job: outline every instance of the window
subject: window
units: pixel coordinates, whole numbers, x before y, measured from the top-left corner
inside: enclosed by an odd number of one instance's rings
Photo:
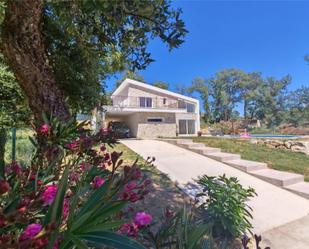
[[[150,107],[151,109],[152,105],[152,98],[150,97],[139,97],[140,101],[140,107]]]
[[[163,103],[165,106],[167,101],[166,98],[163,98]]]
[[[190,113],[195,112],[195,105],[190,103],[186,103],[186,106],[187,112],[192,112]]]
[[[195,120],[179,120],[179,134],[195,134]]]
[[[147,118],[147,122],[152,123],[160,123],[164,122],[164,119],[161,117],[150,117],[152,118]]]

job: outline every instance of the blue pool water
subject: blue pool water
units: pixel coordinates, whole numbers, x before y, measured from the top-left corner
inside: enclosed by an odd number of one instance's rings
[[[302,138],[302,136],[292,135],[281,135],[265,134],[250,134],[250,137],[248,138],[270,138],[277,139],[275,138],[280,139],[295,139]],[[238,138],[241,136],[237,135],[231,135],[230,137]]]

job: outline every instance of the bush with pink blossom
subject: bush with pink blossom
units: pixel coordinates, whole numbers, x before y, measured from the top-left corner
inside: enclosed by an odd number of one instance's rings
[[[103,130],[96,134],[92,134],[83,128],[84,123],[77,125],[74,120],[69,120],[65,124],[52,117],[49,121],[46,117],[45,124],[34,128],[37,132],[35,137],[30,139],[36,147],[36,152],[30,165],[20,165],[15,161],[6,166],[4,175],[0,175],[0,248],[86,248],[91,245],[97,247],[132,248],[145,248],[136,239],[139,229],[150,224],[152,220],[151,215],[142,212],[137,214],[133,222],[129,224],[122,220],[119,215],[129,203],[141,200],[149,192],[148,188],[151,181],[145,177],[136,163],[132,165],[123,165],[122,153],[114,151],[110,153],[107,149],[107,145],[113,145],[116,141],[110,131]]]

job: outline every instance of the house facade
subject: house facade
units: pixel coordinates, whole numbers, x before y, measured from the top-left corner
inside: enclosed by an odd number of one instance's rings
[[[131,136],[138,138],[170,137],[174,137],[178,135],[188,136],[196,135],[200,128],[199,103],[197,99],[185,96],[131,79],[125,79],[112,95],[112,105],[108,106],[103,106],[103,122],[106,127],[110,121],[119,121],[123,122],[129,127]]]

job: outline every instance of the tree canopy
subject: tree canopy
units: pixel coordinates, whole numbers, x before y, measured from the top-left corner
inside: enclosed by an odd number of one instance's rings
[[[111,74],[129,68],[133,70],[145,69],[147,65],[153,61],[147,49],[147,45],[152,38],[159,37],[170,49],[177,48],[183,41],[184,36],[187,32],[183,22],[180,18],[181,10],[172,8],[169,0],[125,1],[81,1],[77,0],[67,1],[34,1],[30,0],[18,1],[3,1],[6,5],[4,22],[1,29],[2,37],[2,50],[21,87],[29,99],[29,105],[39,120],[42,111],[50,112],[64,120],[68,115],[68,109],[63,98],[69,97],[69,105],[74,109],[92,108],[100,97],[100,92],[104,91],[104,80]],[[23,40],[22,44],[16,43],[17,40]],[[19,56],[22,60],[16,60]],[[48,96],[43,92],[49,92]]]

